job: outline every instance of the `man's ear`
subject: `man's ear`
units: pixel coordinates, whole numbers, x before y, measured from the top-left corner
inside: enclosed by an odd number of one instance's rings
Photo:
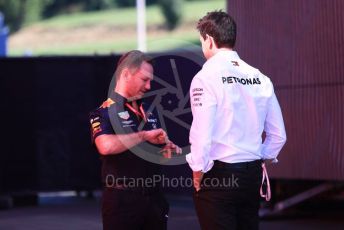
[[[207,40],[208,44],[208,47],[210,50],[214,48],[215,47],[216,47],[215,41],[214,41],[213,37],[207,34],[206,33],[206,38],[208,41]]]
[[[128,68],[124,68],[122,71],[121,78],[122,76],[123,80],[128,81],[130,76],[130,73]]]

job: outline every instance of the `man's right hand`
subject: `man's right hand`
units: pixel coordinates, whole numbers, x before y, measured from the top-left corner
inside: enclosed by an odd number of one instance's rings
[[[142,138],[145,141],[147,141],[153,144],[165,144],[165,140],[167,136],[166,132],[163,129],[159,128],[161,129],[156,129],[147,131],[143,131]]]

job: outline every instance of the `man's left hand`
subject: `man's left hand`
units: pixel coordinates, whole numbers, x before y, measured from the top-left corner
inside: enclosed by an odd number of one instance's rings
[[[193,181],[194,187],[197,192],[201,189],[201,183],[204,173],[201,171],[194,171],[193,174]]]
[[[161,152],[165,158],[171,158],[172,156],[172,152],[175,152],[177,155],[182,154],[182,149],[177,145],[175,145],[171,140],[170,142],[167,138],[166,145],[160,150],[160,154]]]

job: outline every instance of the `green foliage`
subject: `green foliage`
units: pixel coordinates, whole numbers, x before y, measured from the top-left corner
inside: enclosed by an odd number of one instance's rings
[[[165,23],[168,29],[171,30],[175,29],[180,23],[182,18],[183,0],[159,0],[160,6],[163,14],[165,18]]]
[[[23,1],[16,0],[11,1],[5,0],[0,0],[0,10],[4,15],[5,19],[5,23],[10,27],[10,30],[17,30],[21,25],[24,19],[22,15],[23,15]]]
[[[79,0],[46,0],[46,3],[43,10],[43,17],[45,18],[50,17],[56,15],[60,13],[64,13],[73,12],[75,8],[76,9],[80,7],[80,2],[83,2]],[[83,7],[81,7],[82,9],[83,11]]]
[[[57,15],[62,13],[66,14],[78,12],[89,11],[95,11],[105,9],[113,6],[114,4],[114,0],[43,0],[47,2],[46,3],[43,10],[43,16],[46,18]]]
[[[6,22],[9,25],[12,32],[16,31],[24,24],[29,24],[39,20],[42,18],[48,18],[62,13],[66,14],[85,11],[93,11],[105,9],[115,6],[120,7],[136,6],[136,0],[0,0],[0,9],[4,14]],[[146,4],[149,5],[155,4],[158,2],[165,18],[167,28],[171,30],[175,28],[180,23],[182,14],[182,4],[183,0],[146,0]]]
[[[5,18],[5,23],[9,26],[11,31],[13,32],[19,29],[24,23],[28,23],[38,21],[41,17],[41,11],[43,8],[43,0],[16,0],[6,1],[1,0],[0,3],[0,12],[1,10],[4,14]]]
[[[33,22],[39,21],[41,18],[43,9],[44,9],[45,0],[26,0],[24,8],[25,8],[23,23],[25,24],[29,24]]]
[[[84,1],[86,5],[85,8],[87,11],[100,10],[105,9],[109,7],[112,7],[114,4],[113,0],[86,0],[88,1]]]
[[[30,42],[18,44],[13,42],[9,43],[8,52],[9,56],[20,56],[28,50],[34,55],[66,55],[85,54],[89,55],[94,53],[105,54],[123,52],[137,48],[136,33],[135,27],[136,23],[136,8],[113,8],[102,11],[81,12],[70,14],[64,14],[40,21],[32,26],[26,26],[26,32],[18,35],[22,40],[27,36],[37,37],[32,43]],[[146,18],[148,27],[159,29],[159,33],[152,33],[148,30],[147,37],[147,47],[150,52],[173,49],[183,46],[188,42],[199,45],[199,36],[195,28],[197,21],[209,11],[219,9],[224,9],[226,4],[225,0],[211,0],[205,1],[184,1],[183,9],[186,13],[183,15],[182,22],[187,28],[170,32],[164,31],[160,31],[159,26],[164,19],[158,4],[147,7]],[[75,32],[81,34],[74,30],[77,28],[85,28],[86,25],[89,35],[92,36],[96,34],[96,28],[104,26],[119,29],[110,33],[102,39],[91,40],[82,40],[67,42],[57,33]],[[56,29],[55,41],[43,39],[46,33],[53,34]],[[131,28],[127,36],[121,36],[121,28]]]
[[[121,7],[132,7],[136,6],[136,0],[113,0],[116,6]],[[157,2],[157,0],[146,0],[146,5],[150,5],[158,3]]]
[[[136,5],[136,0],[115,0],[116,6],[121,7],[131,7]]]

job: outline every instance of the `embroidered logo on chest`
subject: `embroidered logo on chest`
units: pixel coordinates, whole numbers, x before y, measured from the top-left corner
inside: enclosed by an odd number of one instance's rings
[[[128,111],[123,111],[125,112],[119,112],[118,115],[119,117],[125,120],[129,119],[130,115]]]

